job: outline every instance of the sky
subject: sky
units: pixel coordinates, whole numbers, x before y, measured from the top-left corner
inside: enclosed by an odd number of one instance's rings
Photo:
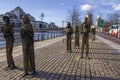
[[[18,6],[22,8],[25,12],[30,14],[37,20],[41,20],[40,17],[41,13],[44,13],[44,16],[43,21],[50,23],[51,22],[55,22],[56,25],[61,26],[62,26],[62,21],[67,21],[69,13],[69,9],[70,10],[74,7],[72,6],[77,6],[80,11],[81,17],[80,15],[81,19],[85,19],[84,18],[87,13],[87,11],[91,10],[92,9],[94,16],[94,18],[95,20],[100,13],[104,19],[108,13],[109,14],[112,13],[116,11],[120,11],[120,1],[118,0],[0,0],[0,14],[3,14],[12,10]],[[66,26],[66,24],[63,25]]]

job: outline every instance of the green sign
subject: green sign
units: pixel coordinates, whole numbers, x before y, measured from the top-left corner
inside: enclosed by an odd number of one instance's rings
[[[98,27],[102,28],[103,27],[103,23],[104,21],[100,18],[99,17],[98,23]]]

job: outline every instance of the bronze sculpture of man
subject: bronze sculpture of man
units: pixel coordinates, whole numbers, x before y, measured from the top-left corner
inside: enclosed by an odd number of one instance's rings
[[[79,47],[79,28],[77,24],[74,29],[75,39],[74,48]]]
[[[3,25],[1,29],[1,33],[2,32],[4,37],[6,41],[6,53],[8,66],[5,68],[12,68],[13,69],[17,67],[15,66],[12,54],[13,49],[14,35],[13,25],[11,24],[8,16],[4,16],[3,19],[5,23]]]
[[[88,59],[90,57],[88,56],[89,50],[89,37],[90,29],[90,25],[88,21],[88,19],[89,18],[85,17],[84,22],[82,24],[81,29],[82,37],[82,41],[81,54],[81,59],[83,56],[83,52],[86,45],[86,55]]]
[[[35,74],[35,62],[34,47],[34,33],[32,25],[31,26],[30,21],[27,15],[24,15],[22,18],[23,23],[22,21],[21,32],[22,41],[23,49],[23,61],[24,69],[24,73],[23,77],[29,74],[29,70],[30,72],[31,70],[32,74]]]
[[[67,51],[72,52],[72,43],[71,45],[72,37],[71,39],[73,32],[73,28],[72,30],[71,24],[72,23],[68,22],[66,28],[65,27],[66,37],[66,41]]]
[[[95,40],[96,28],[95,29],[94,24],[91,28],[91,30],[92,42],[95,42]]]

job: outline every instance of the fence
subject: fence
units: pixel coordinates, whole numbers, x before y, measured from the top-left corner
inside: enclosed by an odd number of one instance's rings
[[[65,33],[58,31],[60,32],[35,32],[34,35],[34,41],[43,41],[44,40],[53,38],[65,35]],[[14,44],[21,44],[21,38],[20,33],[14,33],[14,36],[15,40]],[[5,47],[5,43],[6,45],[5,40],[2,33],[0,33],[0,48]]]

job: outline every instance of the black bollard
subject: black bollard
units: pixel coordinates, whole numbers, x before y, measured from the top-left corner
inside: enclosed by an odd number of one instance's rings
[[[52,32],[51,34],[51,39],[52,37]]]
[[[47,32],[47,39],[49,39],[49,34]]]
[[[38,36],[38,40],[36,41],[39,41],[39,33]]]
[[[55,37],[55,32],[54,34],[54,39]]]

